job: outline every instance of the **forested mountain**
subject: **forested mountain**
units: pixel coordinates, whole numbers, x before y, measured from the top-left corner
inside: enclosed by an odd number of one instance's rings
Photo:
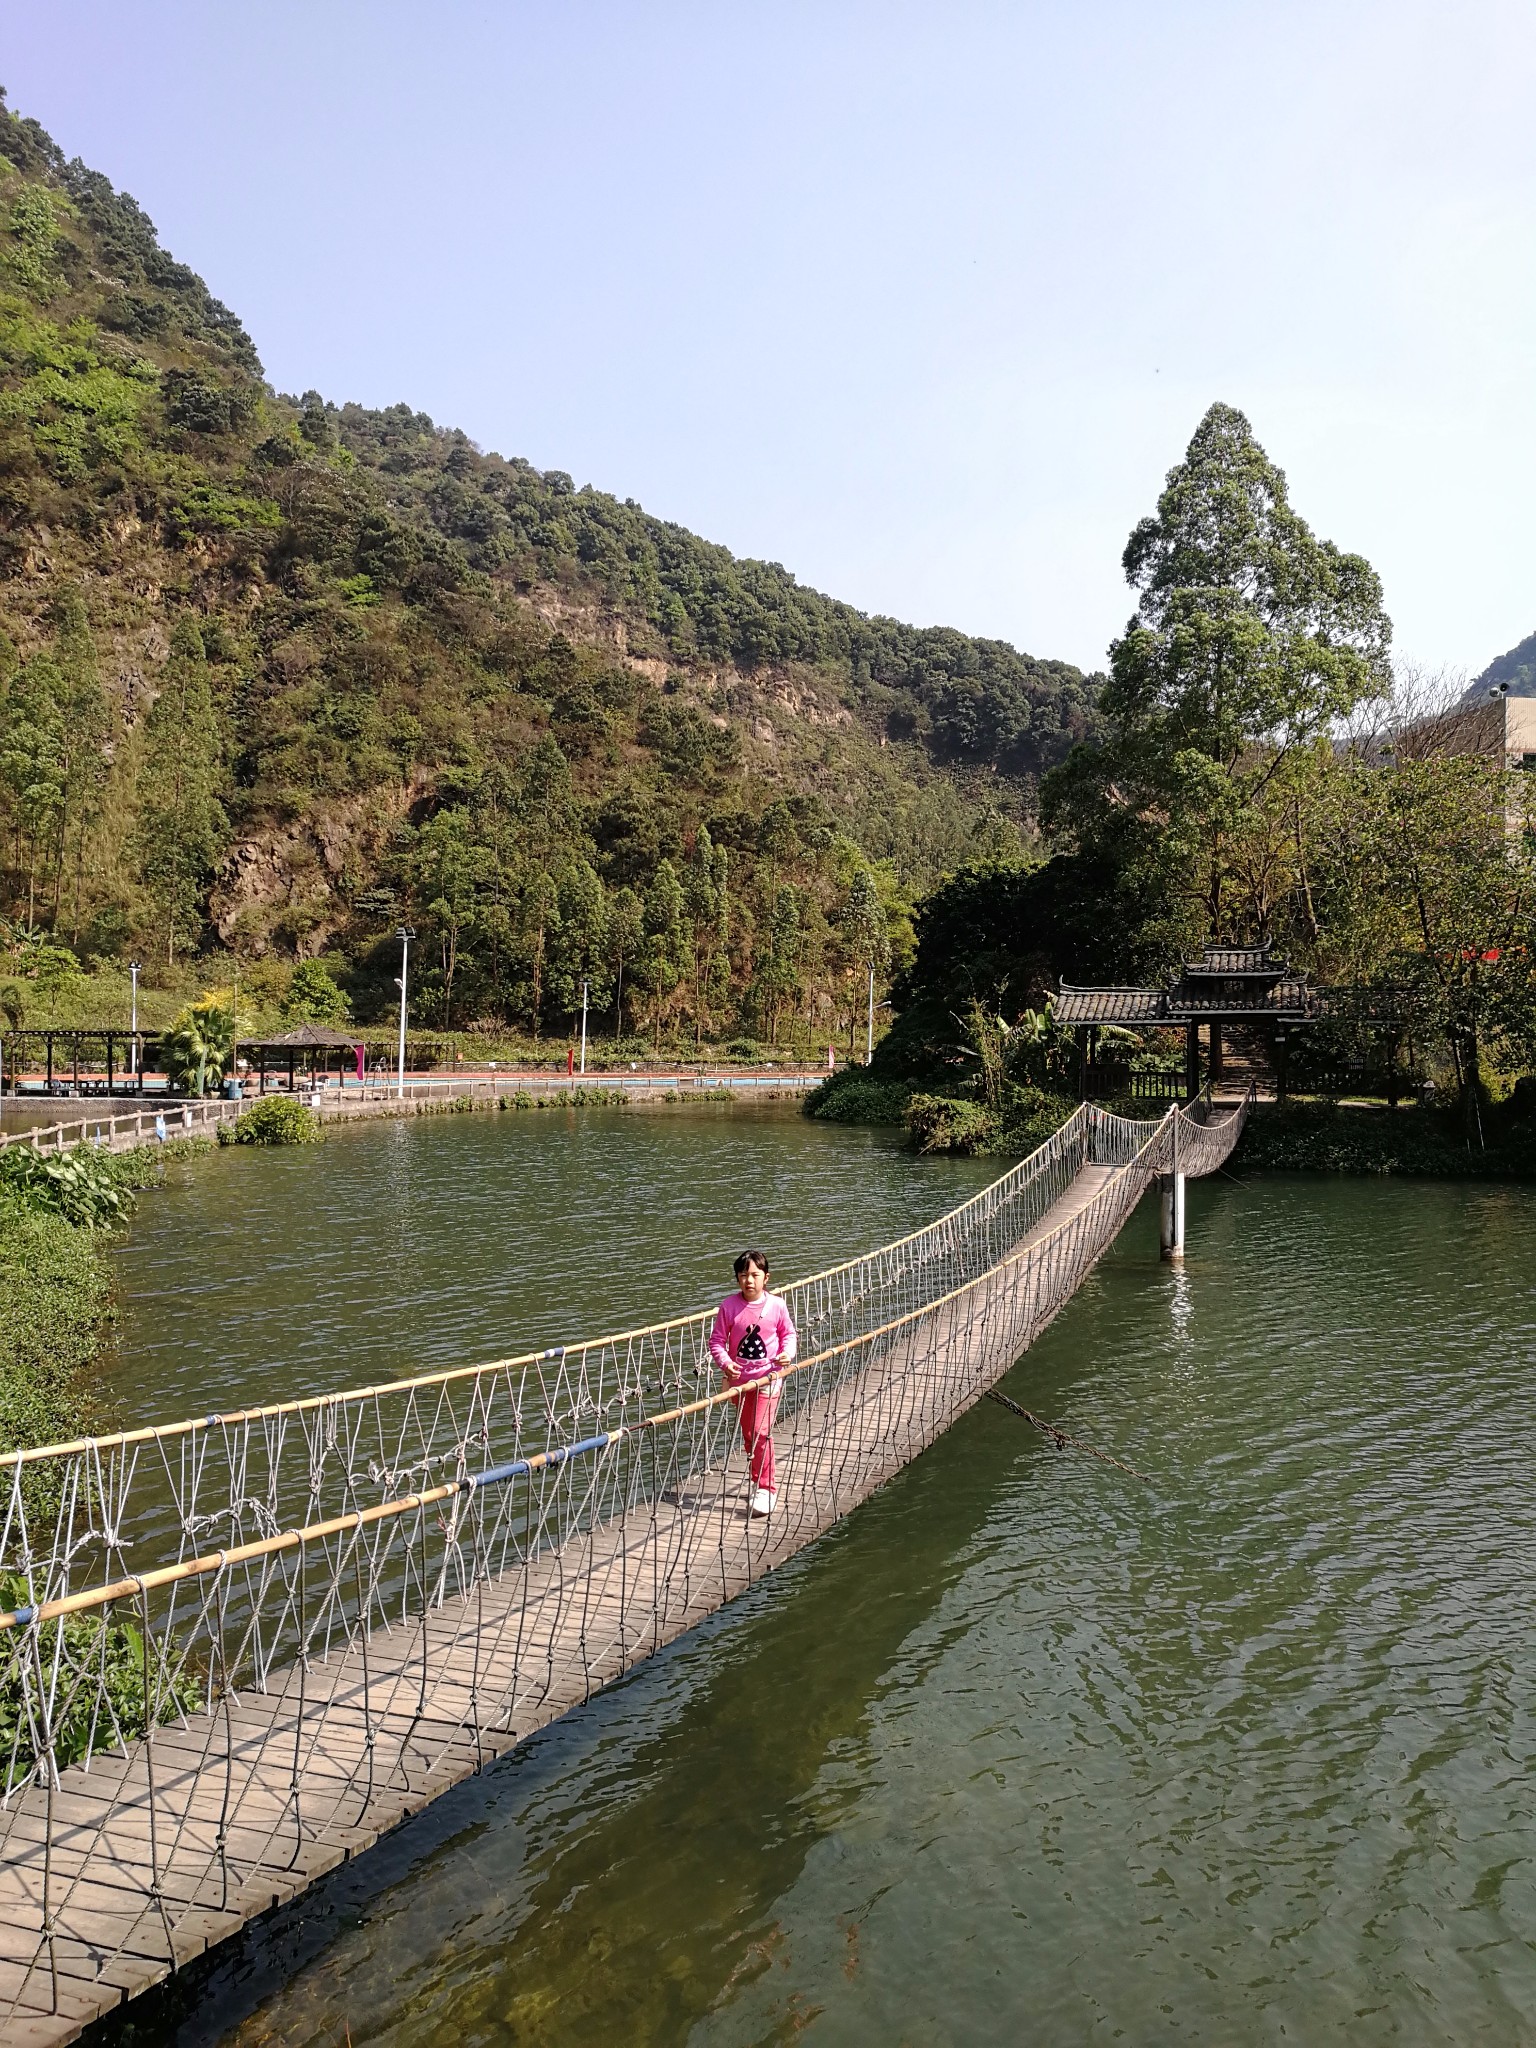
[[[628,1024],[775,1035],[787,1015],[829,1025],[903,937],[905,903],[959,861],[1006,852],[1032,820],[1038,778],[1095,726],[1095,679],[994,642],[867,616],[563,475],[490,455],[403,404],[380,412],[273,394],[241,322],[162,249],[139,207],[4,107],[0,97],[0,886],[15,948],[46,932],[87,959],[141,953],[168,975],[195,954],[331,958],[367,1015],[392,995],[394,925],[410,918],[423,938],[423,1002],[438,1021],[563,1028],[583,976]]]
[[[1532,633],[1516,646],[1493,661],[1466,691],[1462,701],[1467,703],[1484,702],[1492,688],[1502,686],[1511,696],[1536,696],[1536,633]]]

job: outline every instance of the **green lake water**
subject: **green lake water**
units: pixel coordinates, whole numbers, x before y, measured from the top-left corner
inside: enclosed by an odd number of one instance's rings
[[[1383,1181],[1219,1178],[1191,1188],[1187,1272],[1159,1267],[1150,1204],[1006,1385],[1017,1397],[1140,1468],[1146,1485],[1050,1446],[985,1402],[887,1488],[770,1580],[240,1943],[194,1979],[183,2018],[146,2008],[136,2040],[446,2048],[476,2044],[1178,2042],[1516,2043],[1536,2039],[1536,1498],[1533,1494],[1536,1200],[1528,1191]],[[127,1300],[120,1379],[161,1411],[396,1372],[410,1362],[478,1356],[703,1300],[738,1237],[766,1236],[792,1272],[894,1234],[971,1192],[983,1169],[915,1163],[873,1133],[831,1131],[766,1112],[731,1118],[574,1115],[445,1120],[351,1134],[320,1154],[220,1155],[144,1205],[122,1265]]]

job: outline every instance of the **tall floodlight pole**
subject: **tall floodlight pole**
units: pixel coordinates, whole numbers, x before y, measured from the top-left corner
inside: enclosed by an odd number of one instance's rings
[[[866,1049],[866,1066],[872,1063],[873,1024],[875,1001],[875,969],[871,963],[868,970],[868,999]]]
[[[409,943],[415,935],[413,928],[403,926],[396,932],[402,943],[402,962],[401,973],[397,980],[400,991],[400,1003],[397,1080],[397,1096],[403,1098],[406,1045],[408,964]]]
[[[131,1019],[130,1074],[136,1076],[138,1072],[137,1013],[137,1001],[138,979],[141,969],[141,963],[134,958],[129,964],[131,980]]]
[[[580,1053],[580,1072],[584,1077],[585,1071],[587,1043],[588,981],[584,978],[582,984],[581,1040]]]

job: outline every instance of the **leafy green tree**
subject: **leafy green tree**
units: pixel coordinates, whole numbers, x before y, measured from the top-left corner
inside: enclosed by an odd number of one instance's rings
[[[545,733],[533,748],[524,767],[519,795],[519,813],[529,848],[534,857],[547,865],[554,850],[570,837],[575,823],[576,806],[569,764],[553,734]]]
[[[57,663],[48,655],[38,655],[15,671],[7,686],[0,726],[0,772],[11,812],[17,874],[25,877],[26,924],[30,931],[36,923],[38,871],[56,845],[64,812],[67,778],[64,720],[61,705],[67,685]]]
[[[1207,412],[1151,515],[1133,530],[1123,558],[1127,579],[1142,592],[1136,616],[1113,647],[1104,708],[1126,737],[1143,743],[1167,760],[1190,748],[1230,768],[1257,742],[1280,748],[1311,738],[1366,697],[1386,690],[1391,629],[1383,609],[1379,578],[1364,559],[1317,539],[1289,503],[1285,477],[1260,448],[1243,413],[1218,403]]]
[[[55,197],[43,185],[25,183],[12,201],[8,223],[10,243],[7,252],[11,269],[18,279],[39,297],[48,294],[58,282],[53,266],[53,257],[59,238]]]
[[[351,1000],[320,961],[307,960],[298,962],[281,1006],[283,1020],[292,1023],[312,1022],[337,1028],[345,1024],[351,1019],[352,1007]]]
[[[888,919],[875,877],[867,867],[861,867],[854,877],[836,923],[841,957],[852,973],[853,985],[849,1006],[849,1057],[853,1056],[859,995],[867,988],[869,975],[879,981],[890,964],[891,946]]]
[[[454,989],[466,936],[474,929],[480,885],[488,870],[487,851],[478,839],[468,809],[456,804],[437,811],[416,833],[406,864],[411,893],[426,939],[437,946],[436,975],[444,1026],[452,1029]]]
[[[802,903],[800,891],[792,885],[784,885],[777,891],[768,930],[768,950],[758,969],[758,998],[768,1030],[770,1045],[777,1047],[779,1029],[785,1009],[795,1005],[803,986],[804,938],[802,928]]]
[[[724,846],[716,850],[706,825],[701,825],[684,871],[683,880],[684,915],[691,955],[690,974],[696,1046],[702,1043],[708,1009],[717,994],[715,968],[724,946],[728,865],[728,854]]]
[[[22,970],[46,1005],[47,1022],[52,1023],[55,1019],[60,998],[73,993],[86,984],[78,957],[71,949],[46,942],[38,935],[30,935],[30,941],[19,948]]]
[[[580,990],[583,979],[589,983],[589,1006],[599,1008],[606,999],[607,907],[602,882],[589,861],[579,857],[563,864],[557,887],[557,933],[551,961],[550,993],[563,1010],[571,1014],[580,1009]]]
[[[1253,813],[1294,751],[1309,745],[1363,700],[1387,691],[1390,632],[1377,575],[1365,561],[1317,538],[1290,505],[1284,475],[1267,457],[1240,411],[1218,403],[1208,411],[1151,515],[1133,530],[1123,558],[1128,580],[1142,592],[1136,615],[1110,650],[1111,673],[1101,701],[1112,726],[1104,744],[1079,750],[1046,783],[1045,822],[1118,871],[1141,906],[1142,954],[1166,961],[1206,936],[1268,936],[1272,897],[1242,886],[1237,849],[1263,831]]]
[[[781,870],[790,863],[800,847],[800,837],[793,812],[787,800],[778,799],[764,812],[757,829],[757,851],[765,866],[763,885],[765,899],[770,904],[776,901]]]
[[[1396,760],[1389,767],[1345,759],[1331,769],[1332,801],[1308,819],[1307,863],[1323,942],[1350,956],[1357,979],[1388,983],[1413,997],[1412,1024],[1420,1034],[1439,1036],[1448,1049],[1475,1137],[1486,1098],[1484,1067],[1491,1051],[1501,1065],[1529,1065],[1536,1057],[1536,843],[1519,822],[1520,779],[1473,757],[1444,755]]]
[[[684,898],[678,876],[670,860],[661,860],[644,899],[643,934],[634,969],[634,979],[650,999],[653,1029],[658,1050],[664,1017],[670,1000],[686,967],[686,946],[683,930]]]
[[[169,661],[145,725],[135,846],[141,879],[157,910],[169,964],[174,964],[176,945],[193,943],[202,927],[206,891],[226,839],[228,824],[218,793],[222,777],[222,731],[212,693],[202,637],[195,622],[183,616],[173,631]]]
[[[619,889],[611,899],[606,924],[606,956],[613,978],[615,1032],[622,1037],[624,1030],[623,1002],[626,967],[632,975],[645,937],[644,904],[634,890],[626,886]]]
[[[61,797],[53,908],[54,924],[58,928],[69,836],[73,832],[71,936],[77,942],[81,928],[87,840],[101,813],[105,783],[105,756],[110,723],[107,701],[100,682],[93,640],[81,592],[71,586],[62,593],[55,607],[54,653],[60,675],[59,714]]]
[[[534,1038],[539,1038],[543,1027],[548,957],[553,943],[557,945],[560,925],[559,891],[554,878],[543,864],[534,864],[525,872],[519,907],[519,924],[529,975],[529,1012]]]

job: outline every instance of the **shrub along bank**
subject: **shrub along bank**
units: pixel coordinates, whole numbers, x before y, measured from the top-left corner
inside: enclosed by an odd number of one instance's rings
[[[1508,1104],[1490,1106],[1479,1128],[1469,1129],[1462,1109],[1437,1110],[1416,1106],[1391,1109],[1317,1101],[1256,1105],[1231,1163],[1233,1169],[1407,1175],[1457,1179],[1536,1181],[1536,1115],[1531,1115],[1526,1092],[1518,1089]]]
[[[910,1083],[902,1081],[883,1081],[872,1078],[866,1069],[848,1068],[833,1074],[807,1095],[803,1107],[806,1115],[818,1120],[845,1123],[902,1124],[913,1091]]]
[[[109,1311],[109,1280],[91,1228],[74,1225],[61,1214],[40,1209],[9,1187],[0,1196],[0,1451],[70,1438],[83,1431],[86,1408],[80,1381],[100,1347]]]
[[[83,1432],[90,1419],[84,1376],[99,1352],[111,1319],[110,1279],[103,1238],[131,1215],[134,1191],[157,1181],[165,1161],[209,1150],[207,1139],[186,1139],[157,1148],[112,1155],[84,1145],[44,1158],[22,1144],[0,1150],[0,1452],[68,1439]]]
[[[320,1120],[308,1105],[290,1096],[272,1095],[260,1098],[230,1125],[219,1126],[218,1137],[219,1144],[270,1146],[317,1143],[324,1136]]]
[[[1001,1081],[988,1101],[961,1095],[922,1091],[910,1081],[876,1079],[865,1069],[849,1069],[830,1077],[806,1098],[804,1113],[821,1121],[902,1125],[913,1149],[923,1154],[1019,1155],[1037,1148],[1071,1115],[1076,1103],[1060,1092],[1026,1083]]]
[[[99,1353],[113,1310],[103,1238],[131,1214],[133,1190],[158,1177],[165,1159],[210,1149],[208,1140],[185,1140],[166,1147],[114,1155],[84,1145],[44,1159],[22,1144],[0,1150],[0,1452],[68,1440],[85,1432],[92,1423],[86,1375]],[[43,1623],[39,1631],[39,1665],[91,1670],[100,1683],[78,1687],[51,1720],[46,1756],[57,1770],[145,1731],[147,1674],[166,1720],[202,1705],[201,1687],[190,1673],[173,1671],[174,1656],[163,1644],[147,1648],[132,1620],[89,1614]],[[0,1681],[0,1793],[25,1781],[43,1760],[28,1666],[13,1660]],[[46,1519],[56,1501],[56,1484],[44,1470],[23,1479],[29,1511]],[[24,1574],[0,1572],[0,1606],[12,1611],[36,1597]]]

